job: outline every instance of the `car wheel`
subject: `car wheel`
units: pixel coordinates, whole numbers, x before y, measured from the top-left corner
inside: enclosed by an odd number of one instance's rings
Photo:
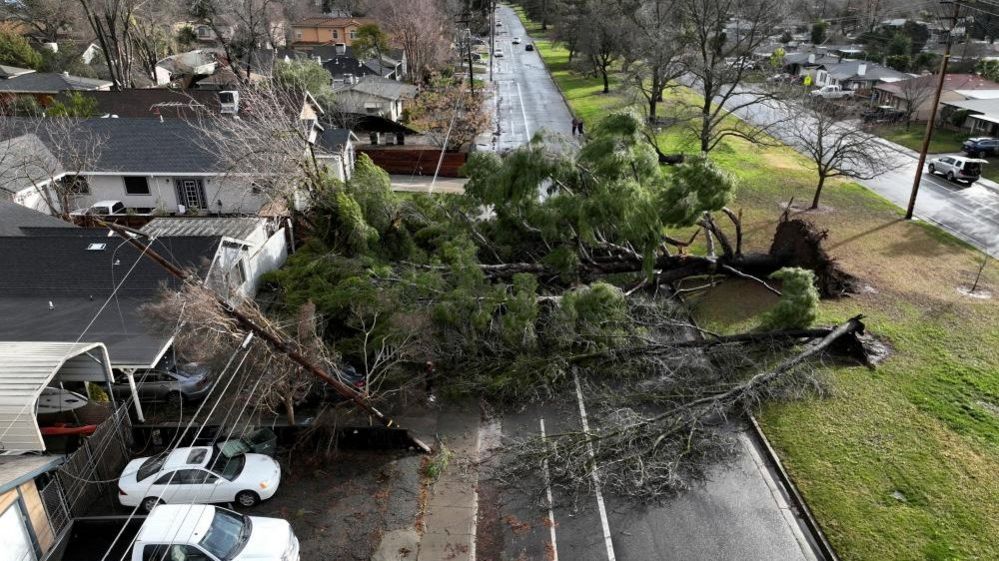
[[[928,168],[929,172],[929,173],[934,174],[935,172],[935,167],[933,164],[929,164]]]
[[[148,513],[152,511],[156,506],[163,503],[162,499],[155,497],[148,497],[143,500],[142,505],[143,510]]]
[[[183,401],[183,395],[179,392],[172,392],[167,395],[166,402],[172,406],[180,406]]]
[[[236,502],[241,506],[246,507],[252,507],[256,505],[260,502],[260,497],[255,492],[246,490],[238,493],[235,498]]]
[[[955,180],[955,176],[953,172],[947,172],[946,177],[947,180],[952,182]]]

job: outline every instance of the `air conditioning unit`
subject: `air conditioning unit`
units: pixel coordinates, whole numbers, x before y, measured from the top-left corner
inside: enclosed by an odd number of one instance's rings
[[[219,91],[220,113],[225,114],[237,114],[239,110],[239,91]]]

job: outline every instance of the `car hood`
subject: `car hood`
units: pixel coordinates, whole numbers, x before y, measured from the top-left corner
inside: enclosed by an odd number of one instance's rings
[[[176,366],[176,372],[181,375],[190,378],[201,378],[210,375],[210,369],[205,365],[197,363],[187,363]]]
[[[258,486],[260,482],[276,482],[280,476],[280,465],[272,458],[264,454],[248,453],[243,456],[245,456],[246,463],[242,471],[237,479],[241,483],[246,484],[248,489],[252,489],[259,492]]]
[[[234,561],[252,560],[267,560],[280,561],[285,553],[292,548],[295,539],[289,523],[284,520],[275,518],[251,517],[252,531],[249,539],[239,554],[235,557]]]
[[[120,484],[133,485],[137,484],[137,472],[147,458],[139,458],[129,462],[125,467],[122,472],[119,480]]]

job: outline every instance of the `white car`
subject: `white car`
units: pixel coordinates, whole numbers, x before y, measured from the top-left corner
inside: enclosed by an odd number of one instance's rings
[[[119,500],[122,505],[132,507],[140,505],[148,512],[161,503],[235,503],[245,507],[250,507],[273,496],[279,486],[281,473],[279,464],[269,456],[253,453],[241,453],[231,454],[226,446],[216,449],[206,446],[180,448],[151,457],[135,459],[127,464],[119,480]]]
[[[503,58],[504,56],[503,51],[501,50],[495,50],[493,54],[494,54],[494,57],[499,58]]]
[[[121,201],[113,200],[103,200],[95,203],[87,208],[74,211],[71,214],[75,216],[81,216],[85,215],[92,216],[111,216],[122,215],[126,213],[126,208]]]
[[[512,44],[520,44],[521,42],[521,38],[519,37],[514,37],[512,40]]]
[[[246,516],[220,507],[196,505],[162,505],[155,507],[143,523],[135,539],[131,557],[132,561],[164,560],[211,561],[300,561],[300,544],[289,523],[284,519]]]
[[[959,156],[943,156],[929,160],[928,168],[929,174],[937,174],[944,175],[948,181],[963,181],[968,183],[969,185],[980,178],[982,171],[982,165],[988,163],[988,160]]]

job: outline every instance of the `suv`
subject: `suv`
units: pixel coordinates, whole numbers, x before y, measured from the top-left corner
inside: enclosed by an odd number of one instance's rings
[[[136,371],[133,375],[139,397],[142,402],[167,402],[173,404],[198,401],[205,397],[210,390],[212,381],[209,369],[205,366],[194,363],[189,363],[170,368],[143,370]],[[112,390],[115,396],[121,399],[126,399],[131,396],[131,388],[127,381],[112,384]]]
[[[982,168],[982,164],[988,163],[986,160],[956,156],[943,156],[938,158],[933,159],[929,162],[928,169],[931,174],[939,174],[943,175],[950,181],[964,181],[970,184],[979,179],[981,175]]]
[[[994,155],[999,154],[999,139],[987,137],[980,137],[978,138],[971,138],[965,141],[962,146],[962,151],[972,157],[987,155]]]
[[[126,208],[121,201],[113,200],[103,200],[95,203],[87,208],[74,211],[71,214],[75,216],[114,216],[126,214]]]
[[[890,106],[880,106],[875,108],[864,111],[862,115],[862,121],[865,123],[896,123],[905,119],[905,112],[894,108]]]

